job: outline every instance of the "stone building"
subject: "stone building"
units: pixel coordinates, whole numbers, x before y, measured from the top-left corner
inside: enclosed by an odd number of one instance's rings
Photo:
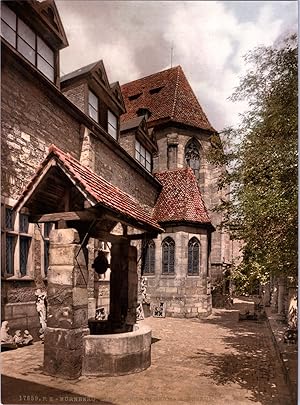
[[[36,218],[29,218],[26,209],[17,213],[14,208],[24,189],[48,155],[50,145],[67,155],[105,180],[109,185],[124,193],[137,203],[145,216],[151,216],[166,231],[158,237],[157,226],[144,233],[142,242],[135,242],[142,237],[133,234],[131,244],[138,246],[143,275],[147,277],[147,287],[152,309],[163,304],[168,316],[206,316],[211,310],[210,276],[222,272],[222,265],[228,261],[227,236],[219,230],[212,232],[221,219],[211,209],[223,195],[217,190],[218,170],[210,165],[206,158],[211,136],[215,132],[200,106],[180,66],[122,86],[109,82],[103,62],[98,61],[60,78],[59,72],[60,50],[69,45],[54,0],[22,2],[17,0],[1,2],[1,71],[2,139],[1,157],[2,263],[1,271],[2,281],[1,308],[2,320],[8,320],[12,329],[30,329],[34,337],[38,335],[39,323],[35,305],[36,289],[46,290],[47,284],[49,236],[51,230],[58,227],[58,221],[42,221]],[[89,302],[89,317],[93,319],[96,307],[108,303],[109,277],[102,278],[95,275],[92,264],[99,248],[108,252],[115,235],[134,233],[134,209],[127,225],[121,199],[118,203],[121,211],[119,224],[112,220],[104,234],[89,240],[87,251],[89,277],[87,283]],[[54,176],[47,186],[36,206],[41,210],[47,206],[67,212],[69,207],[82,207],[83,201],[71,186],[67,198],[56,198],[64,187]]]
[[[179,66],[124,84],[121,88],[127,112],[121,116],[121,129],[120,144],[149,170],[147,159],[147,146],[140,137],[140,127],[147,128],[149,137],[157,143],[158,151],[153,157],[153,171],[164,187],[153,214],[167,232],[151,243],[150,249],[157,251],[155,262],[150,266],[146,266],[142,271],[147,278],[148,290],[152,301],[162,300],[168,302],[166,314],[192,316],[196,313],[206,315],[211,311],[211,282],[213,288],[223,277],[223,273],[232,261],[231,253],[232,243],[228,234],[221,229],[222,214],[214,212],[213,209],[224,199],[228,198],[226,190],[218,190],[218,182],[222,169],[213,166],[207,159],[211,145],[211,135],[217,135],[198,101],[181,67]],[[164,272],[164,264],[160,257],[165,251],[166,235],[169,243],[173,244],[175,253],[175,263],[173,271]],[[189,166],[195,175],[193,176],[186,170]],[[198,199],[201,208],[196,205]]]

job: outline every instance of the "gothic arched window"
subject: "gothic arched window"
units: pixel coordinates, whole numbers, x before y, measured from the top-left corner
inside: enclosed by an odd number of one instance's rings
[[[200,243],[197,238],[194,237],[189,241],[188,246],[188,274],[190,275],[194,275],[199,274],[200,251]]]
[[[186,144],[185,151],[185,160],[188,166],[190,166],[194,172],[195,175],[198,180],[199,175],[200,163],[200,159],[199,144],[197,140],[193,138]]]
[[[154,274],[155,270],[155,244],[153,240],[150,240],[145,243],[143,247],[144,253],[143,252],[142,270],[142,274]]]
[[[173,239],[169,237],[167,237],[163,240],[162,245],[162,273],[165,274],[173,274],[174,272],[175,256],[175,243]]]

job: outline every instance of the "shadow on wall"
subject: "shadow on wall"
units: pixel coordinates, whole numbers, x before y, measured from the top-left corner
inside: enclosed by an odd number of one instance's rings
[[[74,393],[53,388],[44,385],[2,375],[1,378],[1,404],[19,404],[34,405],[40,403],[44,405],[56,405],[74,403],[74,402],[87,403],[97,405],[117,405],[111,402],[103,401],[94,398],[88,397]]]

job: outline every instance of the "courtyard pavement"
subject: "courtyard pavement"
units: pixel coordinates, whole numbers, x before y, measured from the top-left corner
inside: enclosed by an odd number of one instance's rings
[[[2,391],[1,395],[3,404],[68,404],[76,402],[104,405],[229,405],[293,405],[272,340],[271,333],[266,321],[238,321],[238,309],[250,308],[251,303],[240,300],[235,300],[234,310],[215,309],[207,319],[199,320],[194,319],[148,318],[144,321],[152,327],[152,366],[141,373],[115,377],[82,377],[77,380],[65,380],[44,375],[42,371],[43,355],[43,345],[38,342],[32,346],[1,353],[2,381]]]

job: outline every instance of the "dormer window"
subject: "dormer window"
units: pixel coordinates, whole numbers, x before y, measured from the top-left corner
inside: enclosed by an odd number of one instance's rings
[[[142,94],[142,92],[136,94],[129,96],[128,95],[128,99],[131,101],[138,99]]]
[[[149,90],[149,92],[151,95],[159,93],[163,88],[165,86],[161,86],[159,87],[153,88]]]
[[[137,140],[135,142],[135,158],[145,167],[147,171],[151,172],[152,168],[152,157],[149,151],[145,149],[143,145]]]
[[[109,109],[108,112],[108,133],[115,139],[117,139],[118,123],[117,118]]]
[[[139,108],[136,112],[137,116],[145,116],[146,120],[151,116],[151,111],[149,109],[145,108]]]
[[[39,36],[10,9],[5,4],[1,4],[1,36],[11,45],[26,59],[40,71],[50,80],[54,83],[55,77],[55,69],[54,52]]]
[[[97,96],[90,90],[89,89],[88,96],[88,113],[91,118],[97,122],[99,122],[99,101]]]

